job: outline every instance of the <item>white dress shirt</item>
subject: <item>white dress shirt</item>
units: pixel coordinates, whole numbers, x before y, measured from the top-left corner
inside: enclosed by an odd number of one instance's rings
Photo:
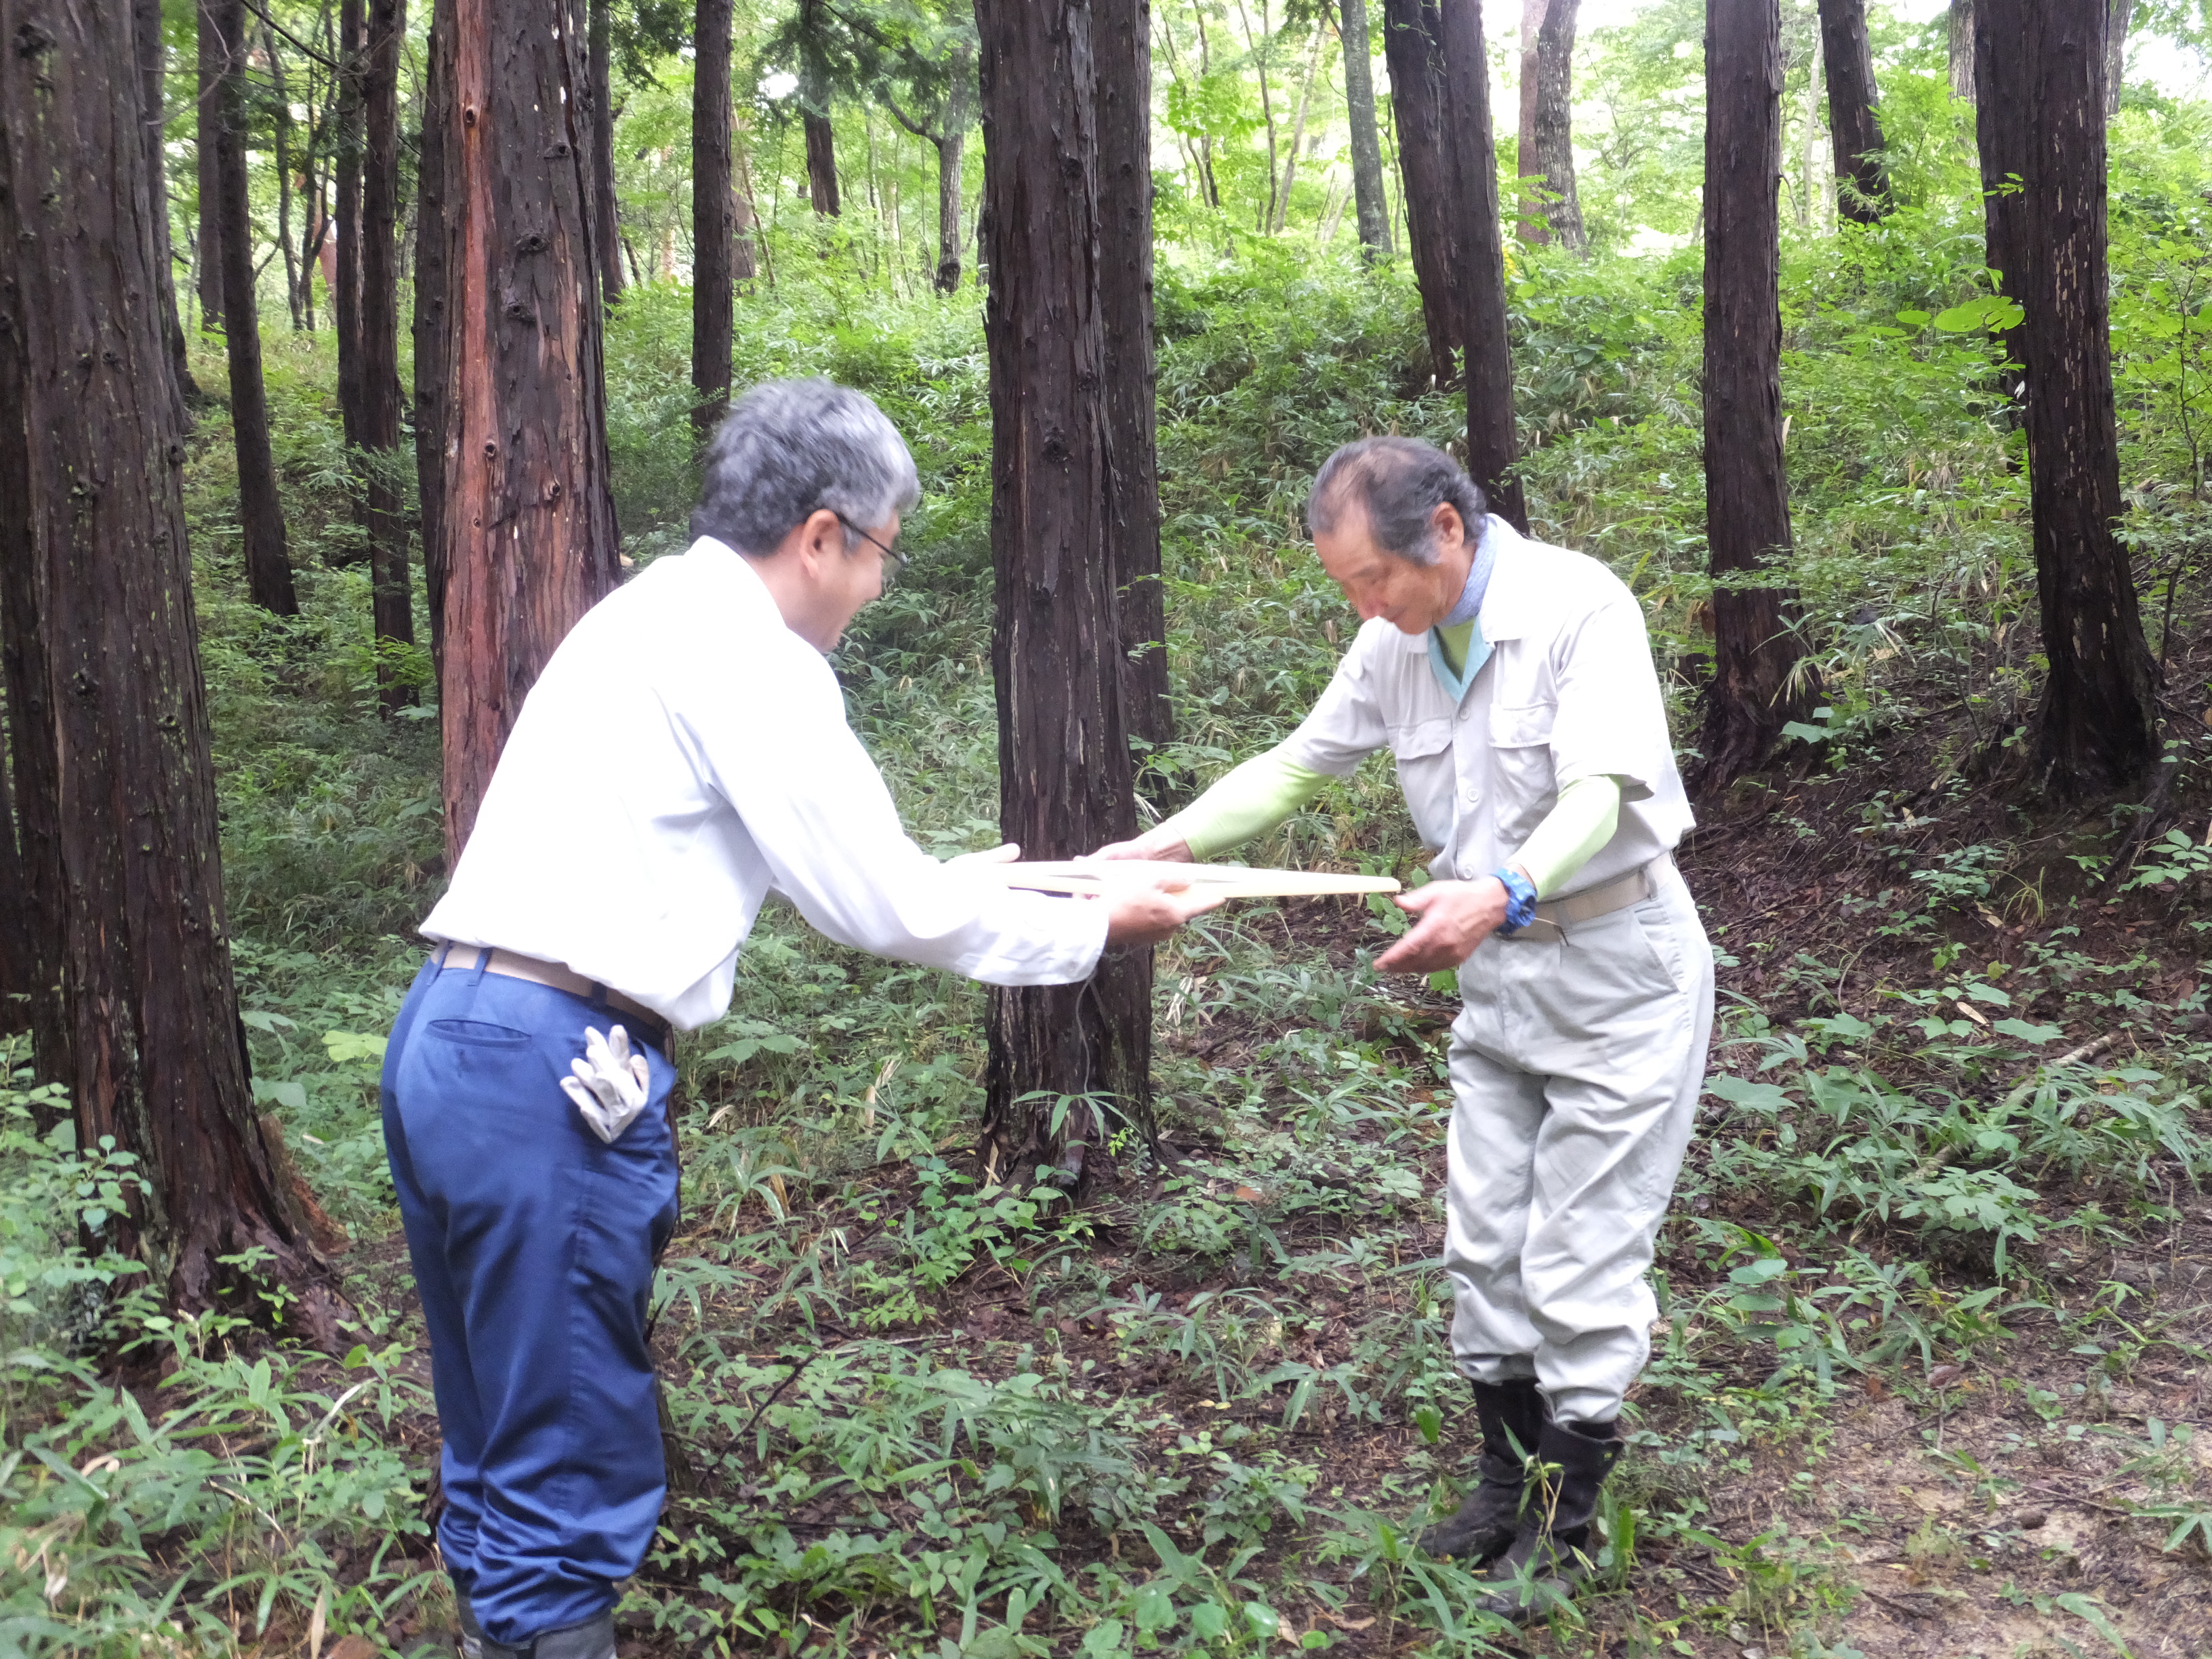
[[[1066,983],[1088,977],[1105,942],[1106,906],[1009,890],[990,877],[938,863],[905,835],[882,778],[848,724],[842,691],[823,655],[787,627],[767,588],[740,554],[704,538],[682,555],[660,558],[583,617],[548,661],[508,738],[447,892],[421,927],[429,939],[510,951],[556,963],[624,994],[688,1030],[720,1018],[730,1003],[738,950],[769,891],[782,892],[813,927],[838,943],[1002,985]]]
[[[1500,518],[1489,515],[1482,533],[1496,556],[1478,623],[1494,654],[1456,702],[1437,680],[1426,635],[1408,636],[1379,617],[1364,623],[1313,711],[1284,745],[1285,757],[1311,770],[1344,776],[1387,743],[1419,834],[1437,855],[1430,868],[1437,878],[1476,879],[1505,864],[1551,811],[1563,786],[1602,774],[1620,779],[1623,799],[1616,834],[1576,875],[1573,891],[1601,885],[1672,849],[1693,822],[1677,769],[1642,610],[1626,585],[1595,559],[1522,537]]]

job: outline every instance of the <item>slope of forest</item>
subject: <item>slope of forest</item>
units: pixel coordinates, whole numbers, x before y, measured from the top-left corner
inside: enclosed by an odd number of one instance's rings
[[[1441,1243],[1446,997],[1368,966],[1403,920],[1387,905],[1316,900],[1215,914],[1158,956],[1160,1139],[1121,1139],[1116,1187],[1087,1208],[984,1180],[973,1155],[983,1051],[977,987],[831,947],[776,904],[747,945],[731,1015],[678,1046],[684,1215],[656,1304],[672,1494],[656,1549],[621,1606],[624,1655],[1484,1654],[2025,1659],[2212,1652],[2212,507],[2203,491],[2212,356],[2212,107],[2133,91],[2113,130],[2112,302],[2130,549],[2160,669],[2165,763],[2141,797],[2057,811],[2032,790],[2021,748],[2039,667],[2020,433],[1990,337],[1971,133],[1926,49],[1885,85],[1898,210],[1879,226],[1793,229],[1783,246],[1784,395],[1796,552],[1820,700],[1778,762],[1708,804],[1682,860],[1720,957],[1723,1013],[1698,1135],[1661,1246],[1654,1352],[1603,1517],[1601,1585],[1573,1612],[1518,1634],[1470,1615],[1470,1576],[1413,1550],[1413,1531],[1472,1476],[1477,1435],[1448,1350]],[[56,1219],[119,1198],[128,1166],[75,1137],[17,1042],[0,1147],[0,1651],[338,1656],[446,1650],[453,1606],[434,1551],[436,1419],[377,1117],[376,1069],[444,868],[434,710],[380,714],[379,675],[428,688],[427,650],[374,648],[326,334],[267,327],[264,365],[301,616],[247,602],[226,408],[201,410],[185,482],[224,820],[223,867],[255,1086],[327,1217],[358,1344],[342,1361],[272,1340],[248,1308],[179,1319]],[[1428,382],[1419,302],[1404,266],[1225,232],[1163,197],[1160,432],[1176,730],[1139,783],[1156,811],[1291,726],[1324,684],[1353,623],[1303,538],[1304,485],[1335,444],[1382,429],[1458,441],[1465,404]],[[907,433],[924,475],[908,570],[836,655],[853,715],[921,842],[945,854],[995,840],[987,382],[975,295],[898,291],[855,235],[793,222],[763,228],[773,266],[738,303],[735,381],[820,372],[871,392]],[[1598,250],[1512,249],[1512,342],[1535,532],[1607,559],[1643,599],[1685,735],[1711,649],[1698,410],[1699,251],[1633,252],[1606,215],[1640,190],[1645,225],[1673,229],[1668,62],[1626,30],[1611,58],[1614,155],[1587,187]],[[631,288],[608,325],[608,418],[617,518],[636,563],[682,547],[691,493],[689,289],[669,277]],[[1378,759],[1247,856],[1413,876],[1418,850],[1388,765]],[[199,384],[222,385],[220,350],[191,336]]]

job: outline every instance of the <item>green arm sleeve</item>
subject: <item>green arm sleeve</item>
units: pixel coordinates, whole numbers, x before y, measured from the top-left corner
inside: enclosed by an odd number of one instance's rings
[[[1319,791],[1328,776],[1286,759],[1280,746],[1236,767],[1216,781],[1194,802],[1158,826],[1176,835],[1188,845],[1194,859],[1201,861],[1273,830],[1288,819]]]
[[[1559,792],[1553,808],[1508,862],[1522,867],[1543,898],[1558,893],[1615,834],[1622,799],[1621,780],[1613,775],[1594,775],[1574,781]]]

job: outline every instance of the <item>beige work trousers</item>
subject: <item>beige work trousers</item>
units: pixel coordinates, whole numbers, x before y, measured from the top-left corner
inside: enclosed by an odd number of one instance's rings
[[[1451,1339],[1456,1360],[1468,1376],[1487,1383],[1535,1376],[1559,1420],[1609,1423],[1648,1357],[1656,1302],[1644,1276],[1692,1130],[1715,1010],[1713,960],[1693,902],[1670,859],[1652,866],[1654,897],[1540,939],[1492,937],[1461,969],[1463,1008],[1454,1025],[1449,1063],[1455,1098],[1449,1135],[1446,1268],[1455,1287]]]

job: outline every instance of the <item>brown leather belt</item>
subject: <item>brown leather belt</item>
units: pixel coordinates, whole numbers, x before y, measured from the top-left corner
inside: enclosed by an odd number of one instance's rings
[[[1536,904],[1534,921],[1519,932],[1502,937],[1526,942],[1555,942],[1565,938],[1567,926],[1589,921],[1652,897],[1657,890],[1651,872],[1672,857],[1662,854],[1659,858],[1601,884]]]
[[[653,1042],[666,1056],[670,1039],[667,1021],[629,996],[587,979],[563,965],[526,957],[501,949],[492,949],[483,971],[556,988],[592,1002],[604,1000],[610,1008],[629,1018],[631,1034]],[[477,947],[456,943],[441,946],[441,967],[447,970],[475,969],[486,953]]]

